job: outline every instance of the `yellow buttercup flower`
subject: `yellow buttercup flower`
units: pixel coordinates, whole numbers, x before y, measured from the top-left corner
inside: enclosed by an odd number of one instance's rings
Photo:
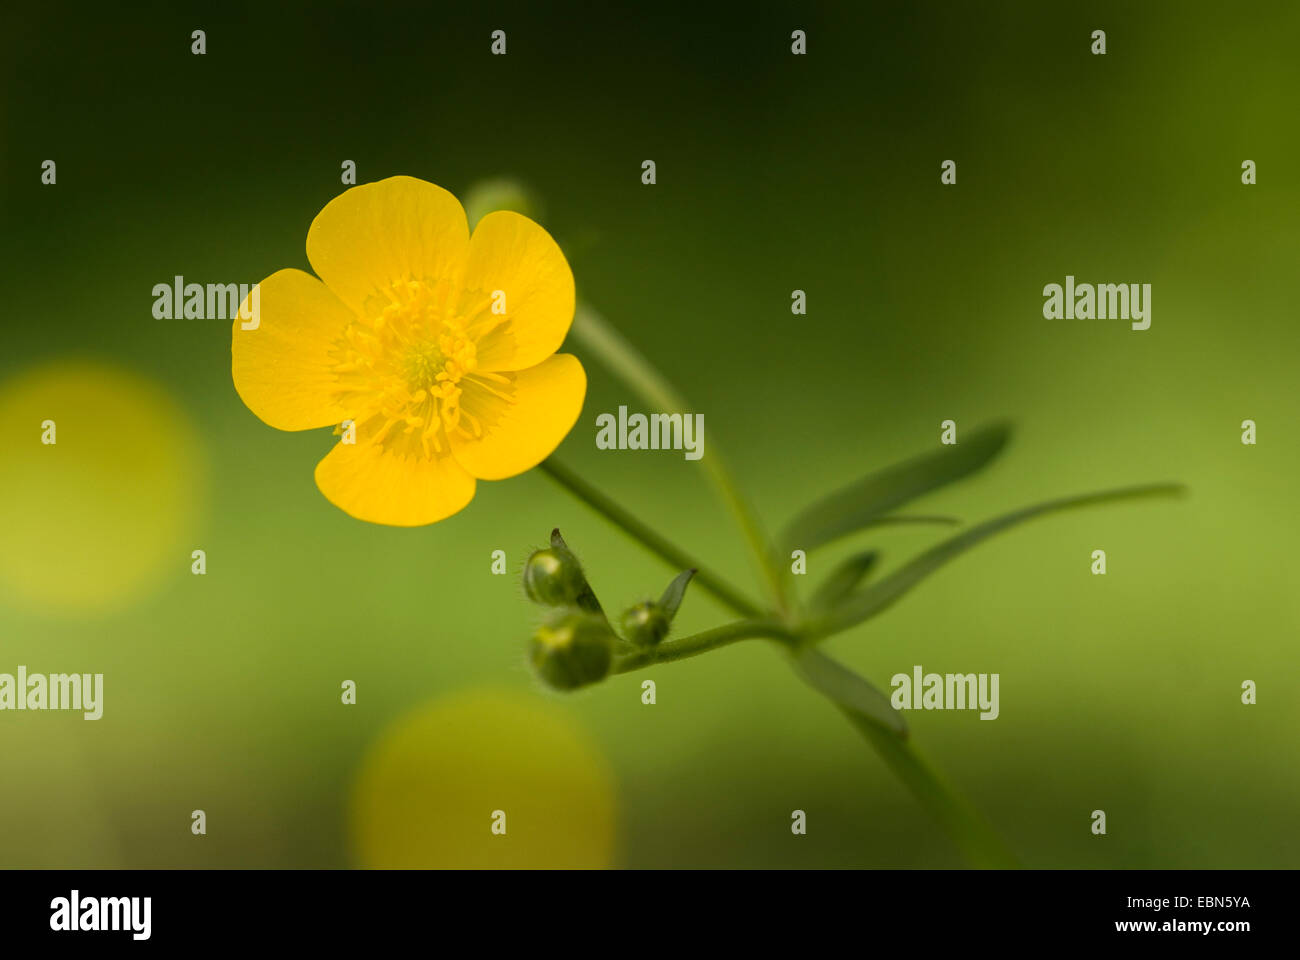
[[[318,278],[300,270],[282,269],[260,283],[260,315],[255,330],[238,320],[233,324],[232,369],[235,388],[249,409],[270,426],[295,431],[335,425],[343,437],[315,469],[316,484],[331,502],[359,520],[403,526],[433,523],[459,511],[473,498],[477,480],[501,480],[533,468],[556,448],[577,421],[586,392],[586,375],[577,357],[556,353],[572,323],[575,299],[573,275],[558,245],[541,226],[518,214],[502,210],[483,217],[471,236],[463,207],[452,194],[434,184],[403,176],[351,188],[326,205],[308,230],[306,253]]]

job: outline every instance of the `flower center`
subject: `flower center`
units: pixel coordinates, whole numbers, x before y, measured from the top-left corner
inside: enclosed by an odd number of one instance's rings
[[[458,431],[471,438],[483,435],[483,422],[462,407],[462,397],[467,386],[500,396],[510,382],[498,374],[478,371],[477,342],[503,319],[490,315],[487,298],[457,298],[449,282],[409,280],[395,284],[364,318],[356,318],[345,331],[335,372],[349,405],[356,407],[357,442],[375,442],[402,455],[432,457],[448,451],[448,434]]]

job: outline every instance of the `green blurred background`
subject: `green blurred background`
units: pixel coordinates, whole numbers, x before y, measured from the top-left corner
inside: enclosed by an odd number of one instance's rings
[[[521,177],[545,200],[541,221],[567,248],[581,294],[652,358],[694,403],[773,530],[822,491],[937,444],[940,421],[1015,420],[1017,440],[990,470],[922,504],[973,521],[1046,497],[1144,481],[1183,480],[1190,499],[1100,508],[1041,521],[978,548],[875,621],[831,641],[831,651],[884,687],[895,671],[1000,672],[1001,718],[956,712],[911,713],[915,741],[1034,867],[1299,867],[1297,509],[1296,276],[1300,170],[1296,4],[1128,3],[642,6],[207,5],[139,11],[52,3],[5,10],[0,35],[0,200],[5,291],[0,393],[34,370],[89,361],[158,386],[177,408],[141,420],[82,415],[89,426],[124,438],[62,487],[45,482],[34,420],[3,424],[3,550],[18,570],[35,549],[50,568],[121,569],[164,524],[167,555],[139,560],[142,587],[110,610],[43,602],[0,578],[0,670],[104,672],[105,717],[0,713],[0,865],[332,867],[354,865],[347,799],[362,761],[390,723],[429,702],[486,686],[569,722],[613,780],[616,841],[609,862],[628,867],[956,867],[956,852],[836,711],[799,684],[775,652],[756,641],[560,698],[536,687],[523,658],[535,614],[517,586],[520,562],[557,524],[583,557],[607,608],[660,591],[672,573],[536,473],[481,487],[466,511],[430,528],[398,530],[354,522],[318,494],[311,471],[335,440],[328,431],[282,434],[259,422],[232,389],[228,322],[153,319],[151,286],[180,274],[195,282],[253,282],[304,259],[305,231],[353,159],[360,182],[414,174],[460,194],[490,175]],[[584,416],[558,452],[567,463],[748,587],[755,576],[699,465],[674,454],[597,452],[594,416],[639,402],[589,356]],[[1133,333],[1123,321],[1044,321],[1041,287],[1070,273],[1081,281],[1153,283],[1152,329]],[[944,534],[892,529],[874,537],[892,565]],[[698,591],[678,619],[682,633],[715,625],[727,614]],[[183,475],[145,467],[129,448],[177,450]],[[860,537],[811,556],[809,583],[867,540]],[[510,555],[511,576],[490,575],[492,550]],[[495,28],[508,31],[507,57],[487,53]],[[1089,554],[1107,550],[1108,576],[1089,575]],[[792,29],[808,31],[808,56],[790,55]],[[190,575],[190,550],[207,550],[207,576]],[[357,681],[357,706],[339,704],[340,680]],[[1091,30],[1106,29],[1108,54],[1089,55]],[[1259,445],[1241,445],[1242,419],[1258,421]],[[193,808],[208,812],[208,836],[189,833]],[[808,316],[789,313],[794,288],[808,291]],[[658,681],[657,705],[640,704],[641,679]],[[791,836],[794,808],[808,811],[809,835]],[[1089,833],[1095,808],[1107,810],[1108,836]],[[957,186],[939,185],[945,159],[958,161]],[[191,30],[206,30],[207,55],[190,54]],[[1258,705],[1239,703],[1245,679],[1259,683]],[[1258,186],[1239,182],[1244,159],[1258,163]],[[642,160],[657,161],[658,184],[640,184]],[[44,159],[57,161],[57,186],[39,183]],[[60,425],[60,456],[79,441]]]

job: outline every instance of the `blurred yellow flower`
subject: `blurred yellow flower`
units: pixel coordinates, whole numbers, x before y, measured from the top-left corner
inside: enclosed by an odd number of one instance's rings
[[[194,535],[206,503],[206,457],[198,429],[164,386],[114,365],[88,360],[61,360],[32,368],[0,382],[0,560],[0,608],[11,606],[62,618],[97,617],[122,611],[167,579],[188,575]]]
[[[614,777],[597,748],[560,708],[537,697],[489,689],[463,692],[416,709],[393,722],[368,750],[350,791],[349,820],[353,857],[362,867],[385,869],[451,868],[572,869],[611,867],[616,842]]]
[[[260,319],[254,330],[233,322],[232,377],[241,399],[263,422],[286,431],[336,425],[342,439],[315,469],[316,484],[330,501],[357,519],[405,527],[431,523],[458,512],[473,498],[477,479],[497,480],[523,473],[551,454],[577,420],[586,392],[586,374],[575,356],[556,354],[572,322],[575,303],[573,274],[557,244],[541,226],[518,214],[502,210],[483,217],[471,236],[462,205],[447,190],[413,177],[396,177],[351,188],[326,205],[309,228],[305,251],[319,279],[295,268],[278,271],[260,283]]]

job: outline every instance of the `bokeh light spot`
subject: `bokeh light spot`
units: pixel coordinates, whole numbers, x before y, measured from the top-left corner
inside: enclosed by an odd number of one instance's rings
[[[0,554],[0,603],[49,615],[96,615],[124,608],[161,579],[168,569],[188,575],[191,545],[185,541],[196,516],[203,476],[198,436],[184,413],[162,387],[129,372],[89,361],[55,363],[26,371],[0,383],[0,524],[5,545]],[[50,436],[46,421],[53,421],[53,445],[42,441]]]
[[[370,748],[354,784],[350,814],[354,857],[362,867],[393,869],[422,868],[602,868],[611,865],[614,849],[615,819],[613,778],[597,749],[559,706],[529,695],[488,690],[463,693],[417,708],[392,724]],[[505,813],[505,835],[492,834],[493,811]]]

